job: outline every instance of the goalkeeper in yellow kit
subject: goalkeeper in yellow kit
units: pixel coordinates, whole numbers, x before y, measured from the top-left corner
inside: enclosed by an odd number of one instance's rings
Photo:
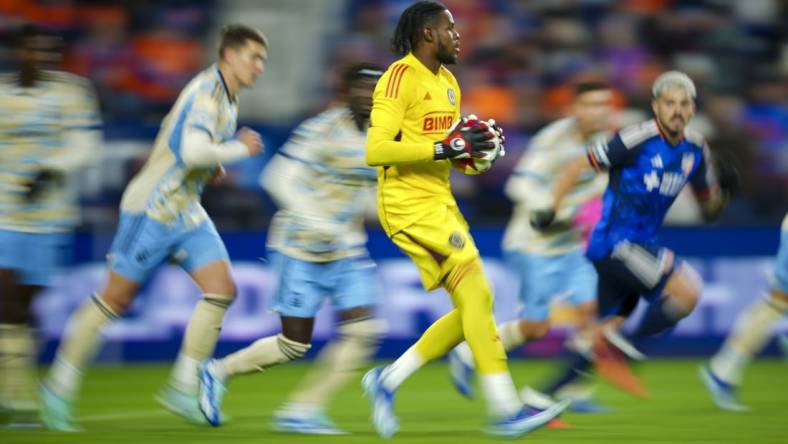
[[[373,422],[380,436],[390,438],[398,429],[398,421],[393,411],[393,395],[399,385],[424,364],[442,356],[462,341],[467,341],[473,353],[492,421],[488,430],[491,435],[519,436],[545,424],[567,407],[563,403],[541,412],[524,407],[516,392],[508,370],[506,354],[497,335],[493,309],[493,296],[482,267],[480,256],[451,192],[449,178],[451,160],[493,155],[501,149],[502,140],[501,131],[494,124],[471,118],[460,118],[460,89],[453,75],[444,65],[454,64],[459,54],[459,33],[455,30],[453,16],[444,5],[431,1],[420,1],[407,8],[400,18],[392,41],[394,50],[403,57],[390,66],[378,82],[374,93],[366,155],[368,164],[378,167],[378,210],[381,224],[388,235],[418,266],[424,288],[431,291],[441,286],[449,293],[455,308],[435,322],[416,343],[391,365],[371,370],[363,379],[363,387],[373,407]]]

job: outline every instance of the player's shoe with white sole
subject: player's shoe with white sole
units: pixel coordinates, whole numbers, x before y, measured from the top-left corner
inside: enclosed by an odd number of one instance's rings
[[[699,370],[700,377],[711,396],[715,404],[721,409],[733,412],[746,412],[751,409],[747,406],[742,404],[738,398],[737,387],[723,381],[716,376],[707,365],[702,365]]]
[[[501,419],[489,425],[486,431],[489,435],[500,437],[513,438],[521,436],[544,426],[557,417],[569,406],[570,401],[561,401],[540,412],[525,406],[518,413],[511,417]]]
[[[387,390],[381,384],[381,378],[382,368],[374,368],[365,374],[362,380],[362,385],[364,392],[370,403],[372,410],[372,419],[374,427],[380,436],[386,439],[390,439],[399,429],[399,422],[393,410],[393,399],[394,393]]]
[[[222,418],[221,409],[224,396],[227,391],[224,378],[220,377],[216,369],[218,362],[214,358],[201,365],[200,370],[199,408],[208,423],[215,427],[221,426]]]
[[[170,412],[181,417],[190,423],[203,425],[208,423],[205,417],[199,407],[199,400],[198,396],[189,394],[177,389],[168,383],[165,387],[163,387],[155,397],[156,401]]]
[[[304,416],[296,415],[285,412],[276,412],[272,418],[272,428],[276,431],[284,433],[304,434],[315,435],[345,435],[349,433],[338,428],[335,423],[322,412]]]
[[[449,352],[448,356],[449,370],[451,379],[454,386],[460,394],[469,399],[473,399],[475,395],[474,391],[473,382],[475,375],[475,368],[463,360],[459,352],[455,348]]]
[[[56,431],[67,432],[76,432],[81,430],[75,423],[73,416],[73,402],[58,395],[44,383],[40,388],[39,395],[41,420],[48,429]]]

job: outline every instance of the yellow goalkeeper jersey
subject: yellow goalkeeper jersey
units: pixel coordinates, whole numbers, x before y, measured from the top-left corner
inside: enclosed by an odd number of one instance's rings
[[[443,139],[454,121],[460,117],[460,90],[456,80],[449,70],[442,66],[435,75],[410,52],[408,55],[392,64],[378,82],[373,95],[373,103],[367,140],[366,158],[369,165],[378,167],[378,210],[382,226],[390,236],[412,224],[441,203],[451,207],[456,206],[449,180],[451,165],[448,160],[434,161],[434,144]]]

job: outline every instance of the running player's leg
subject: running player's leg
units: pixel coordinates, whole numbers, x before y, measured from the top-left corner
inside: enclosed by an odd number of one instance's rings
[[[58,429],[73,429],[72,406],[79,390],[84,370],[96,354],[101,343],[100,330],[105,324],[123,314],[131,304],[138,289],[152,271],[168,254],[171,234],[167,228],[143,215],[122,214],[120,224],[109,255],[109,276],[103,289],[98,293],[86,299],[69,318],[52,365],[43,382],[41,391],[42,405],[42,415],[48,427]]]
[[[383,370],[375,369],[365,377],[365,389],[377,400],[391,396],[398,386],[422,365],[445,354],[465,338],[473,353],[491,416],[500,420],[490,429],[490,433],[519,435],[545,424],[564,409],[565,404],[532,418],[524,410],[508,371],[506,353],[497,336],[493,309],[493,296],[482,268],[478,252],[467,230],[467,225],[456,210],[445,208],[419,221],[403,232],[394,235],[391,239],[410,256],[419,267],[425,288],[432,289],[441,285],[448,291],[456,308],[437,320],[414,345],[392,364]],[[387,427],[378,427],[382,435],[389,436]],[[396,430],[396,419],[393,418],[391,430]],[[391,405],[390,400],[385,403],[388,411]],[[372,415],[378,416],[377,408]]]
[[[501,324],[497,328],[502,345],[507,352],[533,340],[543,338],[550,330],[549,315],[550,301],[560,290],[562,286],[558,284],[557,278],[564,278],[557,263],[553,258],[517,252],[513,252],[507,255],[507,261],[520,278],[519,297],[522,308],[518,318]],[[467,397],[473,397],[473,381],[475,374],[475,365],[473,355],[466,341],[455,348],[449,356],[450,372],[453,382],[458,391]]]
[[[328,287],[332,297],[332,306],[338,311],[339,321],[335,338],[321,350],[311,370],[274,416],[274,427],[280,430],[303,433],[335,434],[342,433],[325,414],[325,408],[333,396],[362,368],[367,364],[376,351],[381,337],[385,332],[385,322],[374,318],[374,307],[378,303],[380,291],[374,269],[374,263],[365,256],[339,260],[331,264],[332,270]]]
[[[33,328],[33,322],[30,304],[42,287],[34,285],[22,285],[18,283],[17,274],[12,270],[0,270],[0,411],[4,411],[5,426],[13,428],[35,427],[39,425],[36,398],[36,386],[35,365],[38,348]]]
[[[299,359],[311,348],[311,339],[315,316],[325,293],[323,286],[325,271],[322,264],[308,262],[289,257],[280,253],[275,253],[272,261],[278,276],[278,285],[271,308],[280,314],[282,325],[282,333],[259,339],[252,344],[221,359],[212,360],[207,362],[200,373],[200,407],[207,420],[213,425],[217,426],[221,424],[221,405],[226,384],[232,378],[239,375],[262,371],[270,367]]]
[[[704,381],[711,392],[717,405],[721,408],[729,410],[743,410],[747,409],[738,402],[737,391],[742,382],[744,370],[755,355],[761,351],[771,337],[773,326],[788,313],[788,218],[786,218],[779,251],[777,257],[773,288],[768,294],[756,301],[740,314],[725,342],[719,351],[701,371]]]
[[[204,423],[204,419],[198,408],[199,374],[199,364],[212,357],[219,336],[226,311],[236,296],[236,290],[226,249],[213,224],[209,219],[198,226],[183,229],[174,245],[175,257],[172,258],[187,272],[200,289],[202,297],[197,303],[184,333],[182,344],[166,385],[157,396],[157,400],[170,411],[181,416],[191,422]]]
[[[9,427],[29,427],[38,425],[37,415],[35,365],[38,349],[33,327],[34,323],[32,308],[33,300],[48,283],[59,267],[61,253],[65,246],[66,236],[61,234],[43,233],[29,233],[14,231],[0,230],[0,304],[0,408],[6,412],[5,418]]]

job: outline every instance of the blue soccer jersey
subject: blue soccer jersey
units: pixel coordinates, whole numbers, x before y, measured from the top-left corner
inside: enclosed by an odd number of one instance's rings
[[[666,213],[683,187],[689,182],[697,194],[706,195],[710,189],[709,171],[707,167],[708,149],[703,136],[687,128],[681,141],[674,146],[662,135],[656,121],[652,120],[623,128],[608,142],[601,141],[590,146],[588,150],[589,161],[597,170],[609,170],[609,183],[603,198],[603,211],[601,219],[593,232],[587,251],[589,258],[596,260],[608,256],[617,244],[625,240],[642,244],[652,244],[656,242],[656,235]]]

